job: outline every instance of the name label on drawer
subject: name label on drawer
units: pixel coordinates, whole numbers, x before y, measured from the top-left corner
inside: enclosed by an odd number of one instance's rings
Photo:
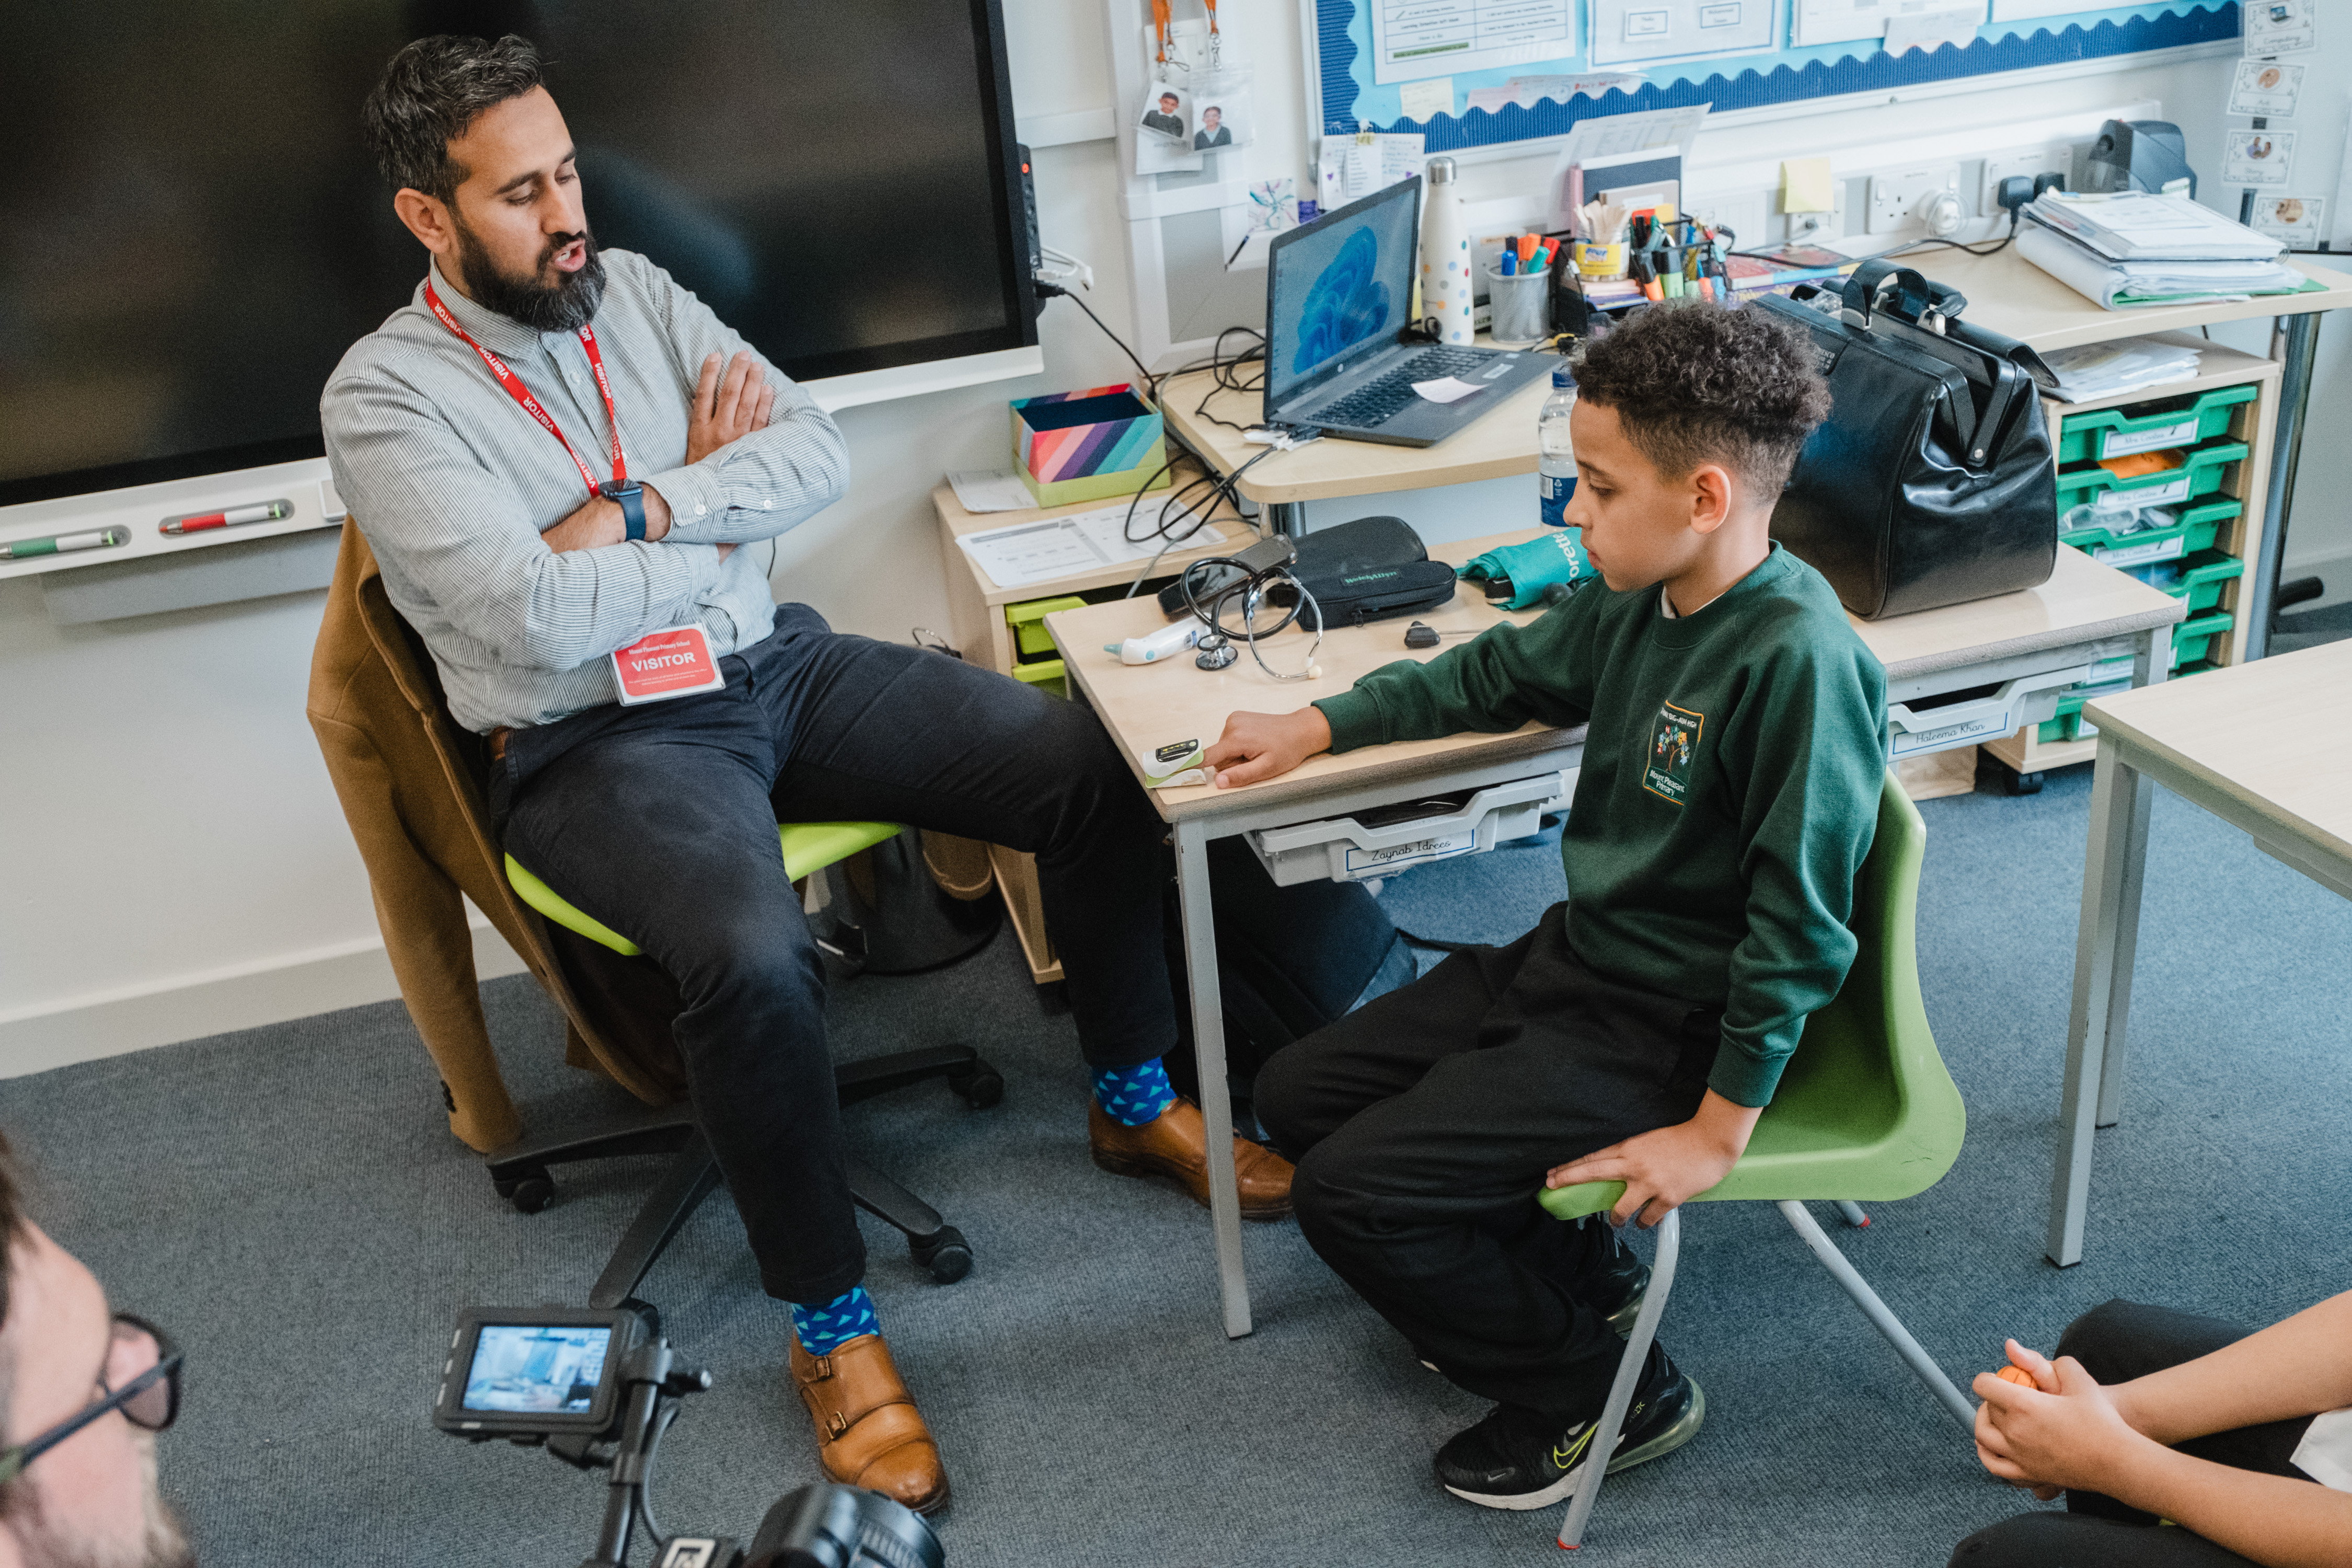
[[[1346,868],[1350,875],[1378,873],[1401,865],[1436,859],[1469,852],[1475,847],[1476,837],[1475,830],[1424,839],[1377,849],[1367,849],[1351,847],[1346,851]]]
[[[2097,548],[2092,553],[2095,560],[2117,568],[2161,561],[2181,556],[2184,552],[2185,536],[2177,534],[2172,537],[2142,544]]]
[[[2134,431],[2111,430],[2105,433],[2099,457],[2103,459],[2187,445],[2196,438],[2199,421],[2193,416],[2185,421],[2148,430]]]
[[[2153,488],[2110,489],[2100,495],[2094,504],[2097,511],[2119,511],[2144,506],[2159,505],[2189,499],[2191,480],[2187,474]]]
[[[1895,735],[1891,754],[1899,757],[1949,748],[1967,742],[1988,736],[2005,736],[2019,727],[2014,714],[2005,710],[2000,713],[1981,719],[1916,732],[1899,731]]]

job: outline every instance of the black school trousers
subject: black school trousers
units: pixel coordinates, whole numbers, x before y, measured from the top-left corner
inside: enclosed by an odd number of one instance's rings
[[[648,705],[602,707],[510,735],[503,764],[492,766],[488,801],[509,852],[568,901],[633,942],[676,983],[682,1006],[673,1026],[697,1116],[742,1216],[767,1293],[790,1301],[822,1304],[858,1284],[864,1271],[824,1025],[822,961],[781,858],[777,822],[876,819],[934,829],[1035,853],[1048,931],[1065,964],[1068,1001],[1086,1058],[1096,1067],[1129,1067],[1165,1053],[1177,1037],[1160,931],[1165,829],[1091,710],[939,653],[833,632],[812,608],[780,605],[771,637],[721,661],[723,690]]]
[[[2251,1561],[2183,1528],[2160,1526],[2154,1516],[2097,1493],[2068,1492],[2066,1511],[2022,1514],[1979,1532],[1961,1542],[1950,1560],[1952,1568],[2252,1568]],[[2074,1356],[2101,1384],[2123,1382],[2204,1356],[2246,1336],[2249,1331],[2221,1320],[2117,1300],[2077,1318],[2061,1339],[2056,1354]],[[2238,1468],[2309,1481],[2289,1460],[2313,1418],[2305,1416],[2210,1435],[2179,1445],[2180,1452]]]
[[[1426,974],[1276,1054],[1259,1073],[1256,1114],[1276,1147],[1297,1163],[1292,1202],[1302,1232],[1319,1256],[1453,1383],[1473,1394],[1570,1421],[1598,1417],[1623,1347],[1597,1310],[1577,1297],[1572,1281],[1607,1235],[1600,1224],[1563,1225],[1541,1210],[1535,1197],[1549,1169],[1640,1132],[1689,1120],[1701,1103],[1719,1039],[1720,1012],[1616,984],[1594,974],[1569,948],[1563,903],[1515,943],[1455,952]]]

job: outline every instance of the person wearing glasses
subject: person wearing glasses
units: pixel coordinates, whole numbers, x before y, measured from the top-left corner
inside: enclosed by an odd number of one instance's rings
[[[113,1310],[93,1273],[33,1224],[20,1206],[12,1153],[0,1140],[0,1568],[185,1568],[194,1562],[181,1523],[158,1493],[153,1435],[168,1427],[177,1414],[181,1355],[166,1336],[144,1321]]]

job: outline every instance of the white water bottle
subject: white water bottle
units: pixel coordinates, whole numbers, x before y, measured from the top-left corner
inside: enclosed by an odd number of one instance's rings
[[[1571,445],[1570,420],[1578,395],[1572,371],[1565,364],[1552,372],[1553,390],[1540,408],[1538,419],[1538,467],[1541,521],[1549,528],[1570,527],[1564,514],[1577,485],[1577,471]]]
[[[1473,317],[1474,278],[1467,225],[1463,211],[1454,159],[1441,156],[1428,159],[1424,172],[1423,205],[1420,237],[1422,315],[1438,321],[1441,342],[1464,346],[1474,344],[1475,331]]]

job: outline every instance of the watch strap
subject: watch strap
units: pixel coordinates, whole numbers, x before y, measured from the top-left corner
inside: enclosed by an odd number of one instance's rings
[[[632,542],[646,539],[646,521],[642,486],[633,483],[621,486],[609,481],[599,487],[603,493],[618,503],[623,509],[625,519],[625,538]]]

